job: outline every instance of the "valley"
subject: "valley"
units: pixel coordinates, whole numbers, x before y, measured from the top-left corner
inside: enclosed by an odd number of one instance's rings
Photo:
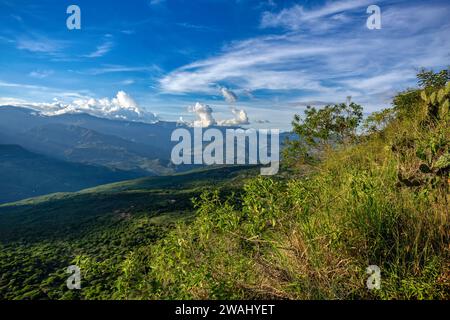
[[[73,263],[79,264],[81,260],[89,258],[108,267],[100,273],[105,276],[98,279],[90,279],[86,292],[95,291],[98,297],[111,298],[115,284],[120,274],[121,262],[129,252],[153,243],[162,238],[178,222],[192,220],[194,209],[191,199],[200,195],[203,191],[217,187],[224,189],[224,195],[239,191],[243,182],[257,173],[257,169],[239,166],[200,170],[163,177],[150,177],[105,185],[73,193],[57,193],[8,204],[0,205],[0,299],[65,299],[80,298],[79,292],[68,290],[65,282],[68,276],[64,270]]]

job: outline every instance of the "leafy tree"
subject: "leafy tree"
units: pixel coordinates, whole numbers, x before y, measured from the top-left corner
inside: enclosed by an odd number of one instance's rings
[[[392,108],[388,108],[380,111],[371,113],[364,121],[363,127],[367,134],[377,133],[381,132],[386,128],[389,123],[395,119],[395,112]]]
[[[294,133],[298,136],[297,140],[288,141],[289,146],[285,152],[285,158],[291,167],[296,162],[303,160],[307,163],[311,164],[317,160],[317,155],[322,151],[333,146],[341,144],[348,144],[355,141],[357,137],[357,129],[361,122],[363,115],[361,106],[354,103],[347,104],[343,103],[334,105],[328,105],[321,109],[317,109],[309,105],[305,111],[305,116],[303,120],[299,115],[295,115],[294,120],[292,124]]]
[[[449,82],[450,78],[450,66],[449,68],[441,70],[440,72],[436,72],[436,73],[431,70],[421,69],[419,73],[417,74],[418,82],[419,86],[422,88],[441,88],[445,86],[448,80]]]

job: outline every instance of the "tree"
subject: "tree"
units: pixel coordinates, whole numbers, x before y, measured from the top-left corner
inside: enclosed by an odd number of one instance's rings
[[[347,104],[343,103],[334,105],[328,105],[321,109],[317,109],[309,105],[305,111],[305,116],[303,120],[299,115],[295,115],[294,120],[292,123],[294,132],[298,137],[298,139],[288,141],[289,146],[285,152],[285,158],[288,163],[296,162],[303,160],[307,163],[315,162],[320,152],[327,148],[343,144],[348,144],[354,142],[357,137],[357,129],[361,122],[363,115],[361,106],[354,103]]]
[[[424,89],[429,88],[441,88],[445,86],[446,84],[450,79],[450,66],[449,68],[441,70],[441,71],[436,73],[433,71],[422,68],[417,75],[418,81],[419,86]]]
[[[365,120],[363,126],[366,134],[370,134],[383,132],[384,129],[394,120],[396,116],[395,111],[391,108],[387,108],[380,111],[371,113]]]

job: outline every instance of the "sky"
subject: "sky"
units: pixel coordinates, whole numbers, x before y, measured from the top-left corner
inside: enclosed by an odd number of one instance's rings
[[[367,113],[389,107],[395,93],[416,85],[415,75],[421,67],[438,70],[450,65],[450,2],[446,0],[356,0],[327,1],[235,0],[143,0],[123,1],[89,0],[44,0],[38,1],[0,0],[0,104],[32,106],[50,115],[84,111],[100,116],[151,122],[159,120],[184,122],[203,125],[242,125],[248,127],[290,129],[294,114],[302,114],[307,105],[319,106],[346,101],[347,97],[362,105]],[[81,30],[69,30],[66,25],[68,5],[78,5],[81,11]],[[366,9],[371,5],[378,5],[381,11],[381,29],[369,29],[366,24],[370,14]]]

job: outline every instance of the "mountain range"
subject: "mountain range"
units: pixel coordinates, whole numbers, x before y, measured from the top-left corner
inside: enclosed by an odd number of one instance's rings
[[[171,151],[176,142],[171,142],[171,134],[181,124],[174,122],[161,121],[153,123],[148,123],[106,119],[83,113],[66,114],[47,116],[34,109],[14,106],[0,106],[0,188],[0,203],[15,201],[49,193],[75,191],[102,184],[141,177],[169,175],[190,170],[199,167],[199,165],[182,165],[176,166],[170,161]],[[222,133],[227,129],[236,127],[217,127]],[[185,126],[189,131],[193,128]]]

